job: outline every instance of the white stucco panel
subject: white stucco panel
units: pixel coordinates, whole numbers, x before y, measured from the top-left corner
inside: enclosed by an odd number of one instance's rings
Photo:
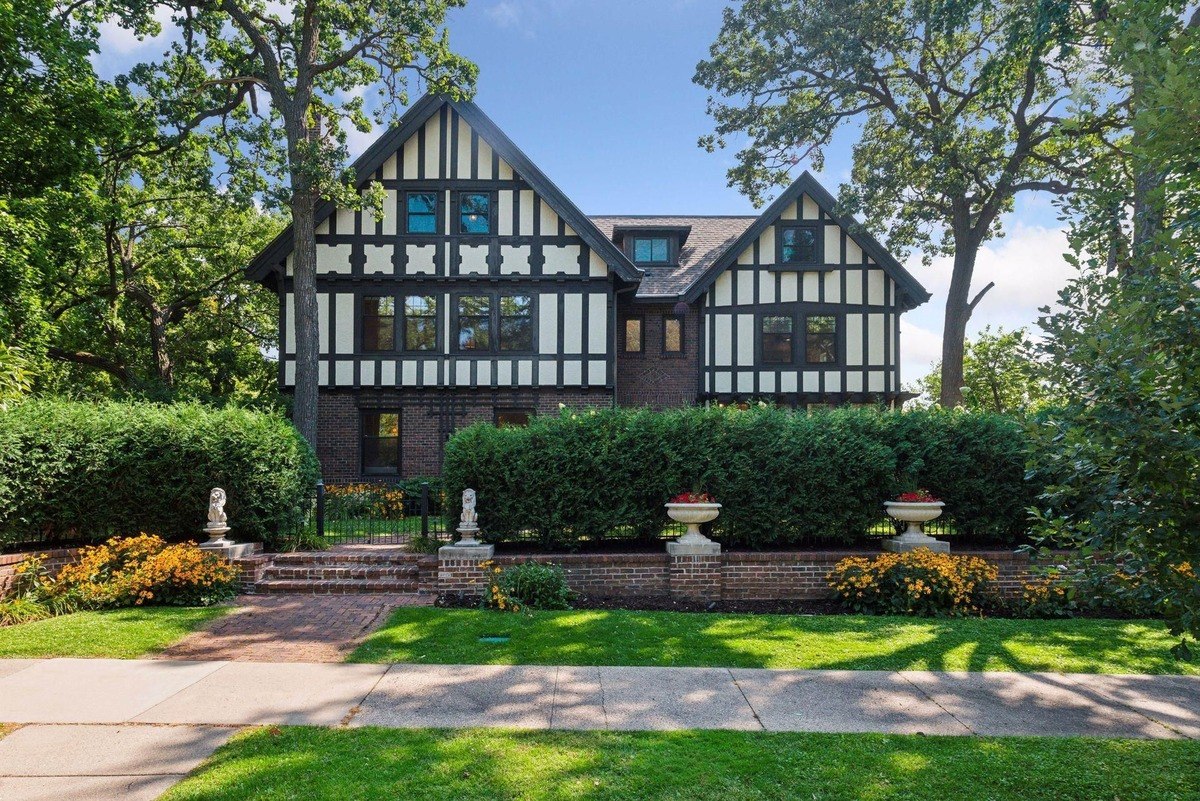
[[[351,274],[350,260],[352,252],[352,246],[347,244],[317,246],[317,274]]]
[[[580,273],[579,264],[580,247],[576,245],[566,245],[562,246],[543,246],[544,263],[543,272],[547,274],[561,274],[576,275]]]
[[[411,274],[437,274],[436,255],[436,245],[421,245],[407,244],[406,249],[407,260],[406,273]]]
[[[459,270],[460,274],[486,275],[489,270],[487,261],[489,249],[488,245],[471,245],[459,244],[460,261]]]
[[[392,257],[394,248],[390,245],[386,246],[372,245],[364,245],[364,253],[365,257],[364,274],[383,274],[390,275],[394,272]]]
[[[527,245],[500,245],[501,258],[500,273],[504,275],[523,274],[527,275],[531,272],[529,261],[531,253],[531,246]]]

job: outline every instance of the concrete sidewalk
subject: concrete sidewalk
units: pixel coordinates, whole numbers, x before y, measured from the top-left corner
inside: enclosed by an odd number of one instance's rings
[[[606,667],[388,665],[168,661],[161,660],[54,659],[48,660],[0,660],[0,722],[30,724],[154,724],[224,726],[280,724],[416,727],[504,726],[525,728],[620,729],[732,728],[745,730],[914,733],[960,735],[1040,735],[1163,738],[1200,738],[1200,677],[1120,675],[757,670],[751,669]]]

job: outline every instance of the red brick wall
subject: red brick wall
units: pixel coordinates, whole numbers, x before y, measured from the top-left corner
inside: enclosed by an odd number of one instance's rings
[[[697,400],[700,310],[694,304],[683,317],[683,355],[663,353],[663,316],[674,316],[674,304],[652,305],[634,303],[628,295],[619,296],[617,311],[617,400],[621,406],[644,406],[656,409],[676,408],[693,404]],[[643,353],[625,353],[625,321],[633,316],[643,318]]]
[[[693,600],[753,601],[824,599],[835,597],[824,579],[836,562],[849,556],[864,556],[863,551],[826,551],[818,552],[789,552],[725,553],[718,556],[671,556],[667,554],[630,554],[498,556],[492,561],[502,567],[527,561],[556,564],[563,568],[569,585],[575,591],[594,597],[669,597]],[[1022,584],[1032,576],[1029,557],[1007,551],[965,552],[963,553],[982,557],[997,565],[1000,574],[996,585],[1001,594],[1011,597],[1019,592]],[[438,592],[479,594],[484,576],[476,561],[441,561]]]
[[[424,389],[392,390],[322,390],[318,399],[318,453],[325,483],[343,483],[362,480],[359,420],[359,409],[399,409],[401,413],[401,477],[437,475],[441,472],[440,446],[444,437],[443,426],[452,424],[455,430],[480,421],[493,422],[497,409],[532,409],[541,414],[558,414],[560,403],[573,408],[604,407],[613,405],[612,391],[607,389],[449,390]],[[386,476],[370,476],[371,480],[386,480]]]
[[[16,567],[29,556],[40,555],[44,560],[45,565],[53,576],[63,566],[76,560],[80,548],[68,548],[36,552],[5,554],[0,554],[0,600],[6,597],[14,590],[16,578]]]

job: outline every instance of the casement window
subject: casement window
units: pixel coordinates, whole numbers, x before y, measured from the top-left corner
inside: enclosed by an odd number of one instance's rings
[[[643,319],[639,317],[630,318],[625,321],[625,332],[624,351],[627,353],[642,353],[644,348],[643,341]]]
[[[468,352],[533,352],[535,339],[534,302],[533,296],[522,294],[493,293],[458,296],[456,307],[456,326],[458,350]]]
[[[779,225],[779,251],[777,255],[779,264],[816,266],[824,264],[822,225],[817,223],[809,224]]]
[[[683,350],[683,321],[680,317],[672,316],[664,316],[663,321],[663,352],[667,354],[681,354]]]
[[[666,237],[634,237],[632,241],[632,249],[633,261],[637,263],[668,263],[670,259],[670,239]]]
[[[367,352],[382,352],[395,350],[395,298],[388,296],[363,296],[362,301],[362,351]]]
[[[764,315],[761,319],[760,343],[761,359],[762,363],[781,364],[791,364],[794,358],[793,329],[794,321],[791,316],[773,315]]]
[[[425,296],[418,295],[404,297],[404,309],[403,346],[405,351],[431,351],[437,349],[438,313],[438,298],[434,296]]]
[[[837,361],[838,348],[837,337],[837,317],[829,315],[815,315],[806,317],[805,322],[805,362],[813,364],[833,363]]]
[[[528,425],[530,419],[534,413],[534,409],[522,408],[495,409],[494,425],[499,428],[512,427],[524,427]]]
[[[406,197],[406,233],[413,234],[437,234],[437,192],[407,192]]]
[[[459,192],[458,197],[459,222],[458,233],[473,235],[484,235],[492,233],[491,202],[491,194],[486,192]]]
[[[395,475],[400,473],[400,411],[371,410],[360,412],[361,432],[362,473],[367,474],[382,474]]]

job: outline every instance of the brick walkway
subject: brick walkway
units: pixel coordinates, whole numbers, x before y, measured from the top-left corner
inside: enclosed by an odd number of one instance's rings
[[[158,658],[178,660],[215,660],[273,662],[341,662],[371,632],[386,622],[389,613],[398,606],[432,604],[432,596],[383,594],[334,596],[290,595],[261,596],[243,595],[236,599],[237,609],[214,623],[208,628],[189,635],[162,653]]]

